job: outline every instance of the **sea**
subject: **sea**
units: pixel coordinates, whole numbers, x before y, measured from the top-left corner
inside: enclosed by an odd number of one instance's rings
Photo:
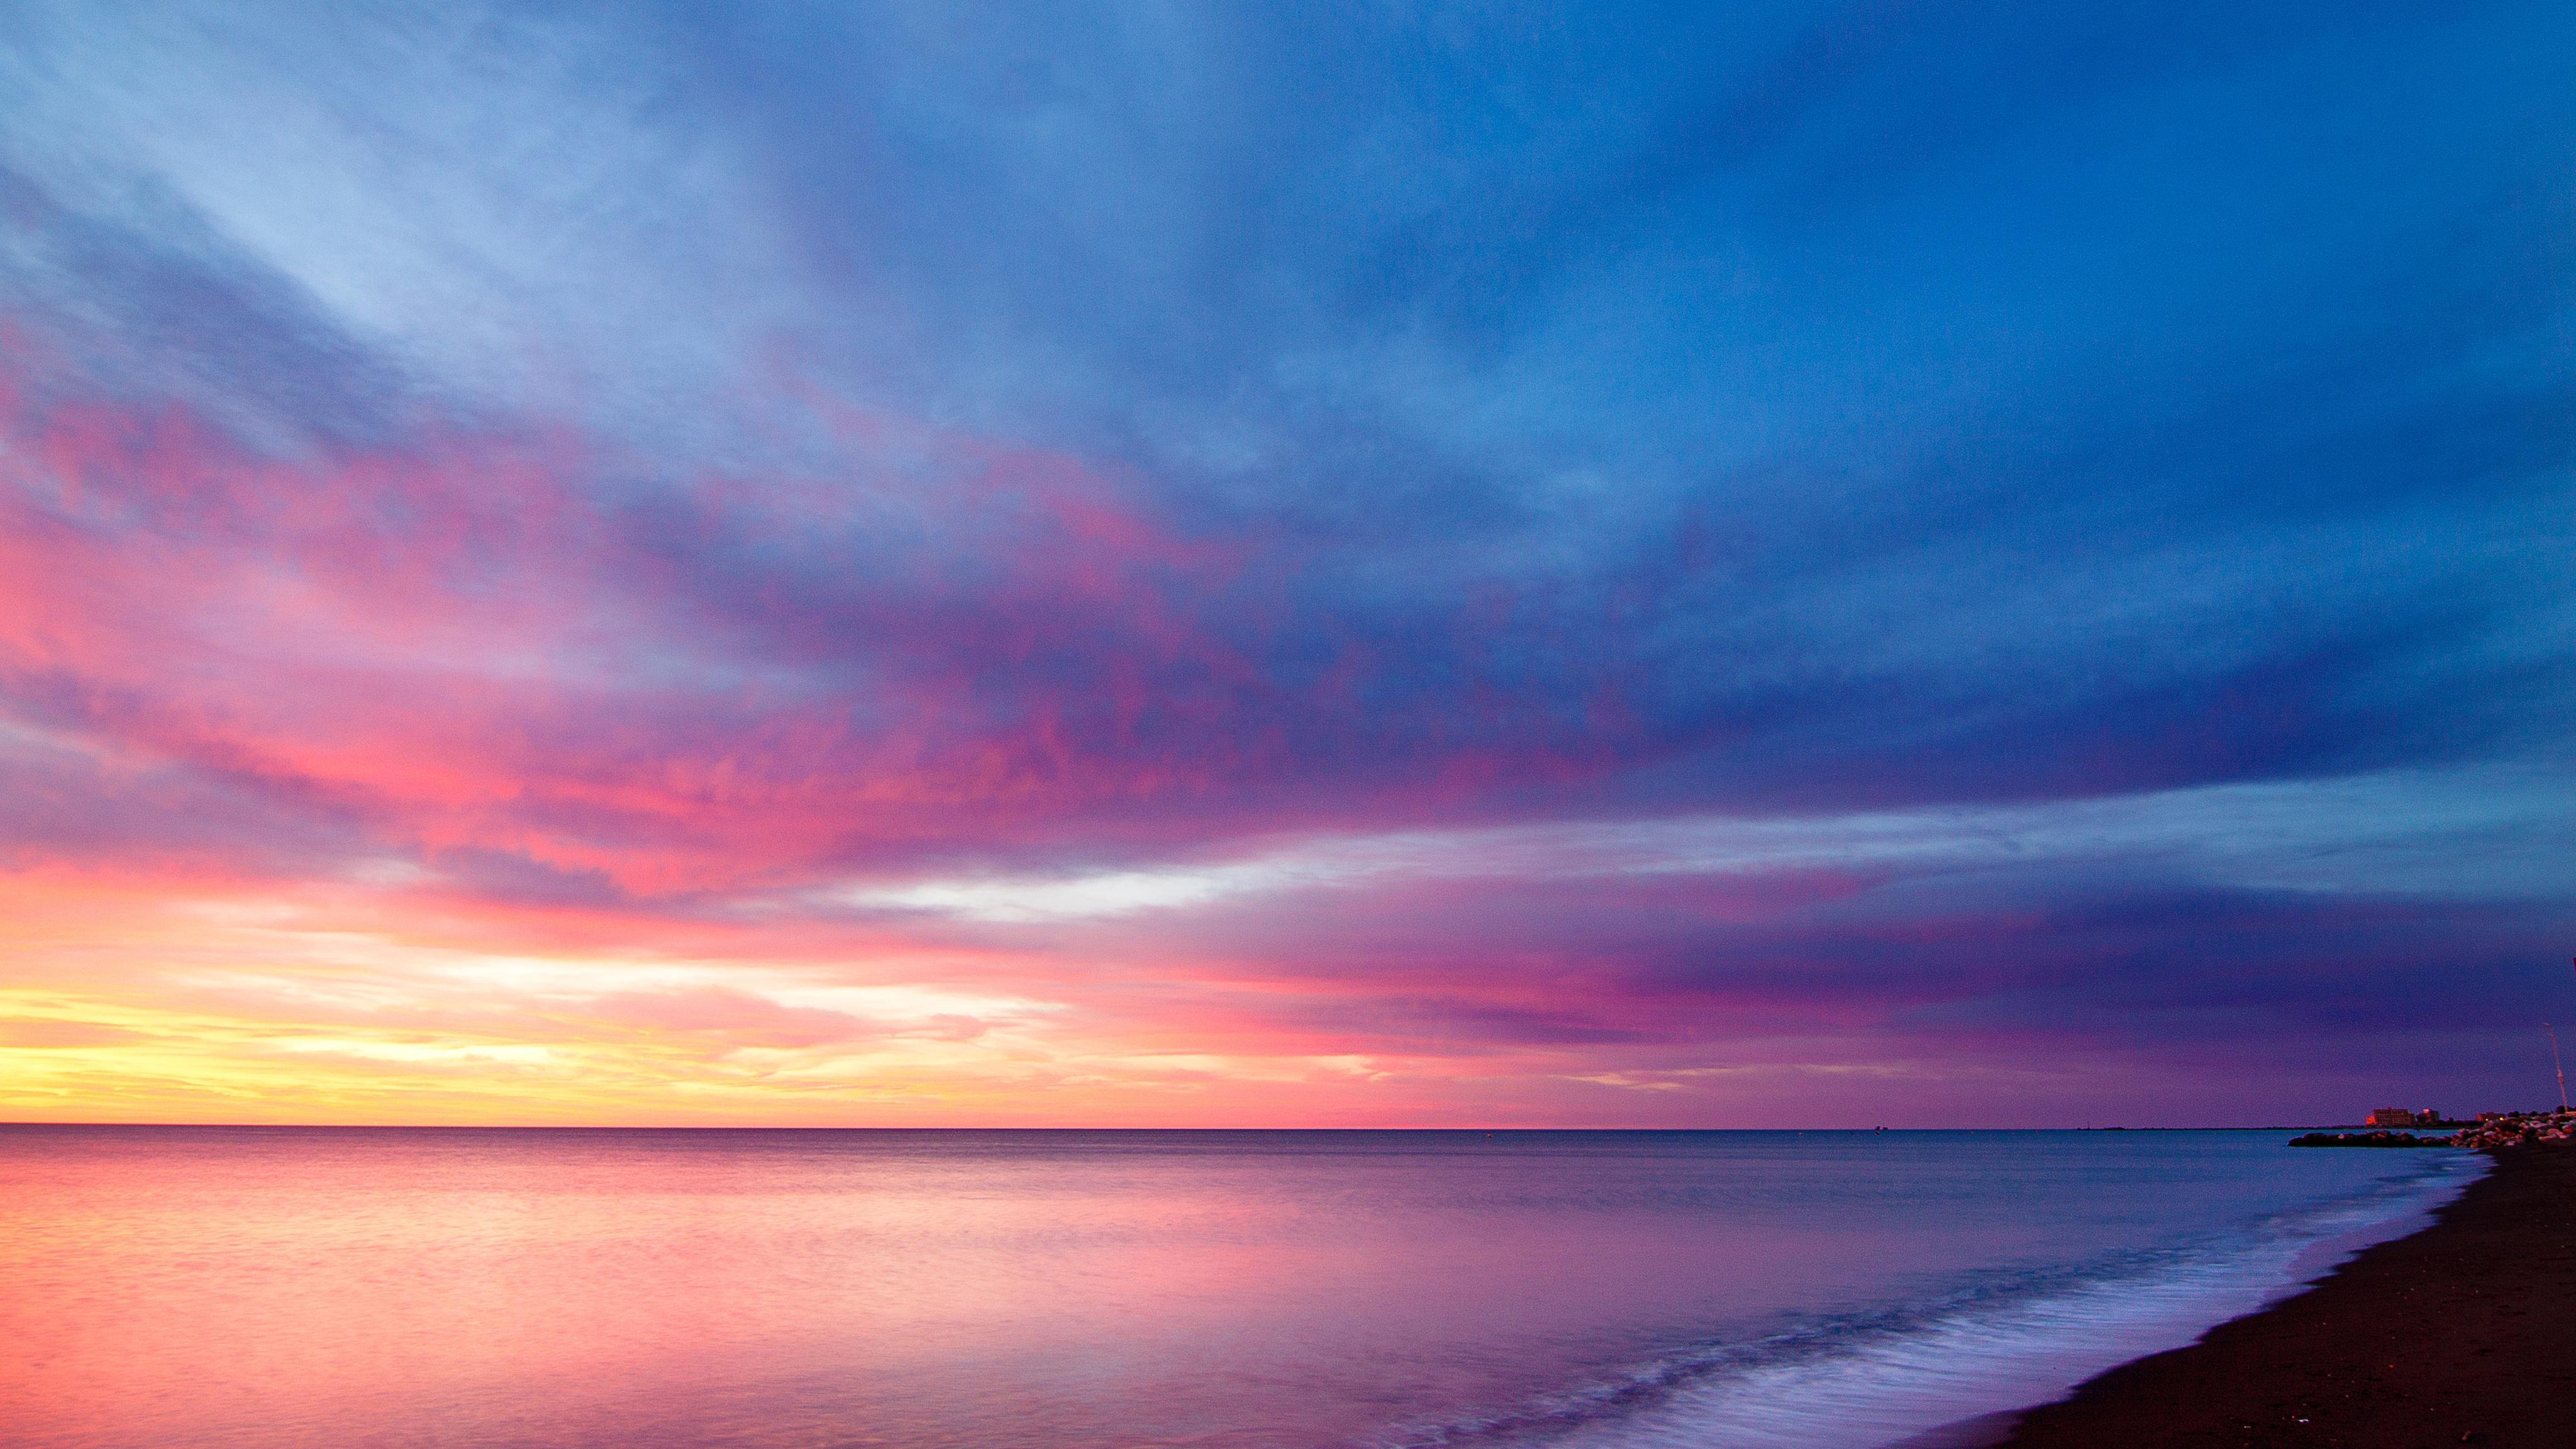
[[[0,1126],[0,1444],[69,1449],[348,1449],[354,1446],[690,1446],[984,1449],[1185,1446],[1197,1449],[1857,1448],[1972,1443],[1992,1418],[2274,1300],[2363,1244],[2412,1229],[2483,1169],[2468,1152],[2289,1149],[2289,1132],[1480,1132],[483,1130]]]

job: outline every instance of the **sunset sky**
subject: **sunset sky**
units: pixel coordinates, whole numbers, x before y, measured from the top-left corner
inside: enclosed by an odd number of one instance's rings
[[[2348,1121],[2373,1105],[2534,1106],[2554,1095],[2542,1021],[2576,1019],[2576,7],[2535,4],[973,5],[26,4],[0,14],[0,1119],[925,1125],[2051,1125]]]

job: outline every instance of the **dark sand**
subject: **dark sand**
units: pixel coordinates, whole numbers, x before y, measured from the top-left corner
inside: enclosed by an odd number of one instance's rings
[[[2027,1411],[2004,1442],[2015,1449],[2142,1449],[2146,1446],[2345,1446],[2349,1449],[2420,1449],[2465,1443],[2515,1449],[2576,1449],[2576,1146],[2540,1145],[2502,1150],[2494,1167],[2420,1233],[2369,1248],[2310,1290],[2257,1314],[2219,1326],[2194,1345],[2124,1365],[2082,1386],[2069,1399]]]

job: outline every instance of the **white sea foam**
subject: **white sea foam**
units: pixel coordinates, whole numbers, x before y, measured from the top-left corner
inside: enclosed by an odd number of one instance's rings
[[[2445,1153],[2417,1176],[2179,1247],[2064,1272],[1991,1283],[1905,1310],[1815,1323],[1753,1342],[1711,1345],[1646,1366],[1626,1383],[1597,1385],[1503,1420],[1445,1426],[1407,1441],[1416,1445],[1508,1445],[1515,1449],[1875,1449],[1918,1442],[1922,1449],[1978,1442],[1973,1423],[2054,1398],[2117,1364],[2190,1343],[2210,1328],[2288,1296],[2361,1248],[2411,1231],[2483,1170],[2482,1159]]]

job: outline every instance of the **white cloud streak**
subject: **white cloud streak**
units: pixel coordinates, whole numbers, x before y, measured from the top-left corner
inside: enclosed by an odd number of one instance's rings
[[[826,903],[873,912],[924,913],[977,923],[1027,925],[1205,910],[1267,897],[1446,880],[1714,877],[1839,871],[1921,876],[2130,864],[2214,884],[2250,889],[2544,899],[2562,887],[2563,863],[2576,840],[2576,785],[2556,766],[2494,766],[2445,772],[2396,772],[2324,781],[2220,786],[2101,799],[1786,818],[1698,815],[1649,821],[1587,822],[1310,839],[1237,860],[1086,873],[972,876],[854,884],[830,892]]]

